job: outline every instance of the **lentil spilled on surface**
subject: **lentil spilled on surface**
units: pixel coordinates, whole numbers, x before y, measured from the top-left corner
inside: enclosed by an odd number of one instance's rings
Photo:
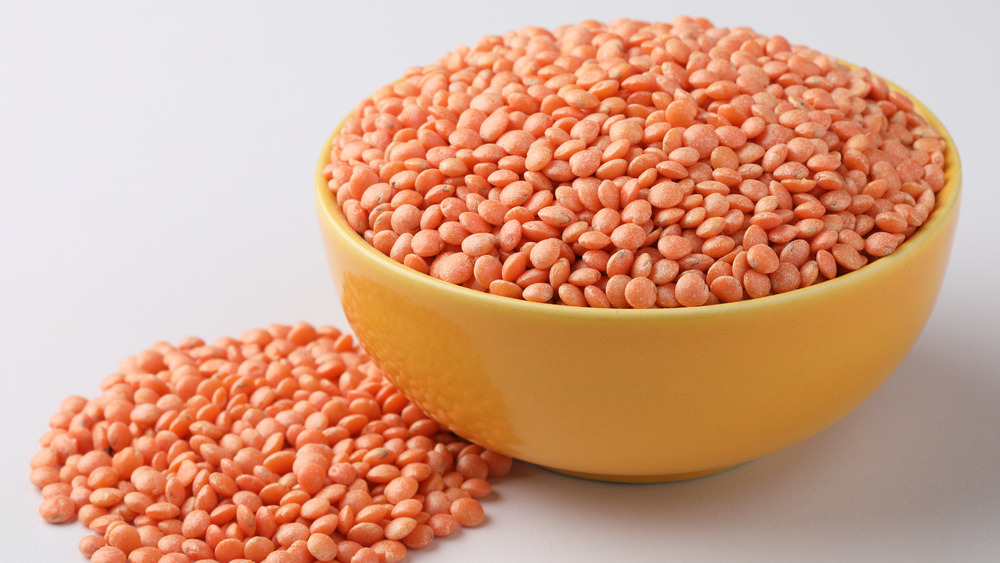
[[[52,524],[78,520],[95,532],[79,541],[79,551],[94,563],[184,563],[192,561],[295,563],[338,561],[344,563],[383,563],[403,560],[408,550],[427,546],[434,539],[484,522],[484,510],[478,500],[492,493],[488,478],[507,474],[512,459],[466,442],[442,428],[396,390],[349,336],[334,328],[299,323],[249,331],[238,339],[222,338],[212,344],[190,337],[175,346],[161,342],[121,363],[119,372],[106,377],[99,398],[68,397],[50,420],[51,430],[41,437],[41,450],[31,459],[31,482],[42,490],[41,517]]]
[[[944,181],[944,139],[914,109],[913,102],[864,68],[854,69],[812,49],[744,28],[719,29],[705,20],[680,17],[671,24],[653,24],[623,19],[606,24],[590,21],[549,31],[535,27],[483,38],[472,48],[462,47],[433,64],[409,69],[401,81],[382,87],[358,105],[334,138],[325,176],[350,226],[377,250],[412,269],[467,288],[535,302],[615,308],[687,307],[764,297],[830,280],[890,254],[929,217]]]

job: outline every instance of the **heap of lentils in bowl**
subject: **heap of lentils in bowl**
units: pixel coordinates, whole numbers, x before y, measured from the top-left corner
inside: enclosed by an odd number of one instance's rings
[[[912,101],[866,69],[854,68],[809,48],[744,28],[715,28],[707,20],[682,17],[669,24],[622,19],[606,24],[590,21],[549,31],[535,27],[482,38],[473,48],[461,47],[431,65],[409,69],[402,80],[382,87],[358,105],[334,136],[325,175],[350,226],[377,250],[412,269],[450,283],[505,297],[575,306],[628,308],[687,307],[760,298],[831,280],[891,253],[927,219],[944,184],[944,140],[915,109]]]

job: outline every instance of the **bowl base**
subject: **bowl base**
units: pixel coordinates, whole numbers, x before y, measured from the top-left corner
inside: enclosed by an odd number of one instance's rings
[[[655,475],[622,475],[589,473],[572,471],[553,468],[545,468],[558,473],[585,479],[609,482],[628,483],[661,483],[691,480],[718,474],[740,466],[741,464],[708,470],[682,473]]]

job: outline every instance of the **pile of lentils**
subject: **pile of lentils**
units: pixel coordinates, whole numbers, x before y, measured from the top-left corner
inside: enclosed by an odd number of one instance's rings
[[[50,420],[51,430],[41,437],[41,449],[31,461],[31,482],[42,490],[41,517],[54,524],[78,520],[95,533],[80,540],[79,551],[94,563],[186,563],[203,560],[224,563],[304,563],[336,561],[343,563],[393,563],[438,538],[484,522],[484,511],[479,500],[492,492],[487,479],[508,473],[512,459],[464,441],[440,427],[400,393],[349,336],[334,328],[299,323],[249,331],[238,339],[222,338],[212,344],[191,337],[174,346],[163,341],[121,363],[119,371],[104,379],[99,398],[68,397]]]
[[[409,69],[401,81],[380,88],[359,104],[334,137],[325,176],[350,226],[377,250],[416,271],[475,290],[542,303],[619,308],[688,307],[765,297],[833,279],[891,253],[928,218],[944,183],[945,141],[914,108],[913,102],[864,68],[853,68],[814,50],[744,28],[715,28],[707,20],[682,17],[669,24],[622,19],[606,24],[590,21],[549,31],[535,27],[483,38],[472,48],[462,47],[431,65]]]

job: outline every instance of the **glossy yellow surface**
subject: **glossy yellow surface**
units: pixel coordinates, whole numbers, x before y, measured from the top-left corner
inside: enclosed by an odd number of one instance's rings
[[[947,182],[929,221],[891,255],[833,281],[762,299],[687,309],[653,310],[604,310],[531,303],[468,290],[413,272],[371,248],[347,225],[321,173],[329,161],[330,143],[324,147],[317,170],[315,192],[323,240],[334,284],[354,333],[395,385],[428,414],[468,440],[526,461],[578,476],[623,481],[660,481],[705,476],[766,455],[817,433],[849,413],[871,395],[897,367],[917,339],[932,310],[945,273],[958,214],[960,167],[954,144],[948,136]],[[935,117],[919,106],[935,127],[945,131]]]

